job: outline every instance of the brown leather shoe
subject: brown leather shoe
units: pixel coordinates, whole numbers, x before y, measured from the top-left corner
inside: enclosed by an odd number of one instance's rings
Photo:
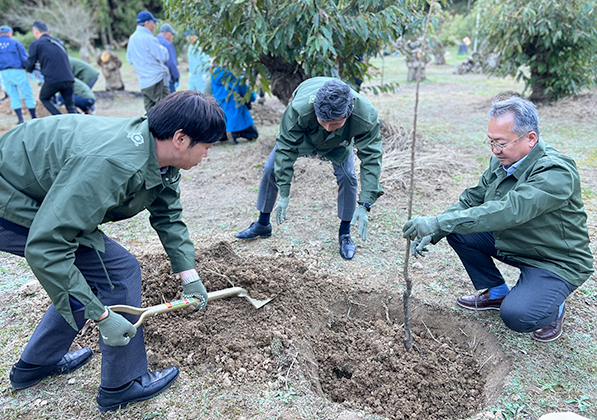
[[[483,293],[479,294],[462,296],[457,299],[458,305],[467,309],[472,310],[480,311],[485,310],[499,310],[504,299],[504,298],[493,299],[489,299],[489,289]]]
[[[547,326],[531,333],[531,337],[536,340],[542,342],[549,342],[557,340],[561,336],[563,332],[563,322],[565,311],[565,305],[561,316],[559,317]]]

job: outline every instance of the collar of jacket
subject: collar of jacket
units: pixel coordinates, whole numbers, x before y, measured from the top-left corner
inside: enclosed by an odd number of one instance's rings
[[[156,142],[160,140],[156,140],[150,132],[151,141],[147,141],[150,155],[148,162],[147,174],[145,184],[145,189],[151,189],[159,185],[163,185],[163,178],[166,179],[172,176],[173,167],[169,167],[165,174],[162,175],[158,162],[156,151]]]
[[[529,153],[524,160],[510,176],[512,176],[519,180],[521,174],[527,171],[528,168],[535,164],[536,161],[545,154],[546,144],[543,140],[539,139],[536,145]],[[499,161],[495,156],[492,157],[493,165],[493,171],[495,175],[499,178],[505,178],[508,176],[506,172]]]

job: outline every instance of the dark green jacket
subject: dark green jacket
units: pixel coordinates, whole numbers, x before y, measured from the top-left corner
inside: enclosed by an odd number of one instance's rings
[[[498,255],[532,266],[546,269],[558,275],[578,287],[593,274],[593,259],[589,246],[589,239],[585,213],[581,195],[580,178],[574,161],[540,140],[512,175],[508,176],[497,158],[493,156],[489,166],[477,186],[465,190],[460,197],[460,201],[438,217],[441,230],[445,233],[493,232]]]
[[[98,230],[99,224],[130,218],[145,209],[149,210],[151,224],[158,234],[171,261],[174,273],[194,268],[194,248],[185,225],[181,220],[182,209],[179,198],[179,170],[171,167],[162,175],[157,161],[154,137],[150,134],[146,118],[123,119],[78,115],[65,115],[33,120],[11,130],[0,137],[0,217],[30,229],[25,251],[25,256],[33,271],[56,307],[72,327],[76,328],[69,304],[69,294],[86,306],[85,317],[96,320],[104,311],[104,306],[92,292],[80,271],[74,265],[76,249],[82,245],[104,252],[104,242]]]
[[[280,126],[280,132],[277,138],[274,170],[281,197],[288,197],[294,171],[293,166],[298,156],[305,156],[315,152],[341,167],[349,156],[353,146],[357,148],[357,155],[361,161],[360,171],[361,187],[359,201],[372,204],[384,193],[379,181],[382,163],[382,144],[377,111],[369,101],[354,91],[355,100],[353,112],[341,129],[328,133],[317,121],[314,108],[314,101],[317,91],[332,78],[316,77],[304,81],[293,93],[292,101],[285,110]]]
[[[89,82],[99,74],[99,71],[85,61],[74,58],[69,56],[68,58],[74,77],[83,81],[88,86]]]

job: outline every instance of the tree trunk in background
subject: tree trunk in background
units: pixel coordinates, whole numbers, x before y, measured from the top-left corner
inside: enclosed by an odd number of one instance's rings
[[[271,78],[270,86],[273,95],[277,97],[284,105],[288,105],[294,91],[307,77],[306,77],[302,68],[299,64],[295,63],[290,64],[286,62],[280,57],[268,55],[260,56],[260,61],[269,71]]]
[[[109,45],[108,40],[106,33],[106,27],[104,26],[102,26],[100,31],[100,35],[102,46],[103,47],[105,48],[106,45]]]

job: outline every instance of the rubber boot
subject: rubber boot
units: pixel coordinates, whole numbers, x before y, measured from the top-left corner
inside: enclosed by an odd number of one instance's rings
[[[18,118],[18,120],[17,125],[25,123],[23,118],[21,109],[16,109],[14,110]]]

